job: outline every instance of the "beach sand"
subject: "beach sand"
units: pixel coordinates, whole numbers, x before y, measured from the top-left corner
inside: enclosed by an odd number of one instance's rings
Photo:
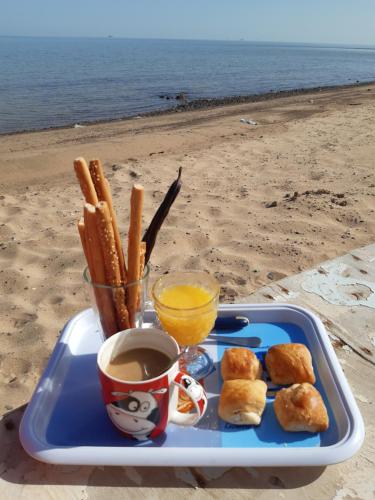
[[[145,186],[144,223],[146,227],[179,167],[183,167],[183,188],[161,232],[152,257],[153,278],[169,270],[202,269],[215,274],[222,284],[222,300],[235,302],[265,284],[300,271],[374,241],[375,231],[375,84],[353,88],[324,91],[272,100],[183,113],[178,113],[75,128],[12,135],[0,137],[0,271],[1,275],[0,374],[1,412],[6,411],[28,401],[62,327],[71,316],[90,304],[82,279],[82,271],[85,265],[76,225],[82,210],[82,198],[72,167],[73,159],[78,156],[101,158],[110,181],[121,230],[125,235],[128,225],[130,188],[136,180]],[[251,118],[259,123],[255,126],[241,123],[240,118]]]

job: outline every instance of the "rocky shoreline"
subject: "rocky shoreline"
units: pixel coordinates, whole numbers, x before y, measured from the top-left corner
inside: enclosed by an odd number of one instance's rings
[[[343,85],[321,86],[309,88],[304,88],[275,91],[271,91],[267,93],[233,96],[229,96],[221,98],[217,98],[188,100],[188,93],[184,92],[180,92],[174,97],[168,97],[169,100],[173,98],[179,101],[184,100],[184,104],[179,104],[169,109],[158,110],[142,114],[141,116],[157,116],[172,113],[207,109],[221,106],[241,104],[264,101],[286,97],[308,94],[313,94],[324,91],[355,88],[373,84],[375,81],[369,81],[367,82],[358,82],[354,84]],[[164,99],[165,96],[158,96]]]
[[[184,91],[173,94],[164,93],[157,96],[161,99],[175,100],[180,104],[167,108],[157,109],[157,110],[110,119],[96,120],[85,122],[86,121],[59,126],[28,130],[23,130],[12,132],[0,133],[0,137],[15,135],[25,133],[34,133],[43,131],[67,129],[78,127],[83,127],[101,124],[125,121],[131,120],[137,118],[152,117],[199,110],[211,109],[217,107],[258,102],[273,100],[284,97],[288,97],[302,95],[313,95],[323,91],[358,88],[374,84],[375,81],[359,82],[352,84],[321,86],[309,88],[301,88],[276,91],[272,91],[265,93],[234,96],[230,96],[219,98],[209,98],[196,99],[189,101],[188,93]]]

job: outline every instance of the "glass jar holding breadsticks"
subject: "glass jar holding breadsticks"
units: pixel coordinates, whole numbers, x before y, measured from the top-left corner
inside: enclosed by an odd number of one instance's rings
[[[77,158],[74,163],[75,171],[85,198],[84,215],[78,223],[78,227],[86,259],[88,265],[84,273],[85,282],[90,285],[95,306],[104,334],[107,338],[117,332],[142,324],[145,299],[147,295],[147,287],[149,268],[145,263],[145,244],[141,242],[143,195],[143,187],[137,184],[133,186],[131,196],[130,221],[128,237],[127,266],[125,259],[108,181],[104,175],[102,167],[98,160],[92,160],[88,166],[83,158]]]
[[[129,294],[129,290],[136,287],[138,290],[137,294],[138,296],[133,325],[137,328],[141,328],[143,324],[143,319],[148,300],[148,284],[149,278],[150,266],[148,263],[144,269],[144,273],[140,279],[134,282],[116,286],[103,285],[92,282],[88,265],[84,270],[83,275],[84,282],[88,285],[91,304],[96,316],[97,321],[102,329],[105,337],[107,338],[121,329],[116,320],[116,313],[113,308],[114,299],[120,294],[120,304],[126,303],[126,298]],[[108,296],[104,300],[109,304],[103,307],[101,305],[104,296]],[[128,327],[124,326],[125,329],[130,327],[130,321]]]

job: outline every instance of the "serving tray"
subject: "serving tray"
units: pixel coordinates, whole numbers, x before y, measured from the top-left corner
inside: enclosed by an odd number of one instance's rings
[[[96,356],[103,339],[92,310],[88,309],[73,317],[65,326],[23,417],[20,428],[20,437],[23,447],[32,457],[48,463],[94,465],[171,466],[315,466],[336,463],[347,459],[357,452],[364,440],[364,424],[356,403],[321,321],[309,311],[293,305],[230,304],[219,306],[219,316],[246,316],[251,324],[238,331],[224,333],[234,339],[260,336],[262,343],[254,351],[261,360],[270,345],[287,342],[305,343],[312,353],[314,368],[317,378],[316,386],[321,393],[326,404],[330,420],[329,429],[322,433],[288,433],[282,430],[275,417],[272,396],[268,396],[260,427],[236,426],[221,421],[216,413],[222,383],[219,363],[225,349],[233,346],[209,337],[204,345],[214,359],[215,369],[204,381],[209,403],[205,417],[194,427],[185,427],[169,424],[166,433],[153,441],[140,442],[125,438],[111,424],[102,401],[96,365]],[[155,322],[155,312],[147,311],[145,318],[146,324]]]

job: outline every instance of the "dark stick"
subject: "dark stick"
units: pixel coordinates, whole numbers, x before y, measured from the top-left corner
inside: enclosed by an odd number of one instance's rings
[[[180,167],[178,172],[178,176],[176,180],[172,183],[168,190],[163,200],[155,214],[149,226],[144,235],[142,241],[146,242],[145,266],[148,262],[156,241],[157,235],[164,221],[168,214],[171,207],[180,191],[181,187],[181,180],[182,167]]]

